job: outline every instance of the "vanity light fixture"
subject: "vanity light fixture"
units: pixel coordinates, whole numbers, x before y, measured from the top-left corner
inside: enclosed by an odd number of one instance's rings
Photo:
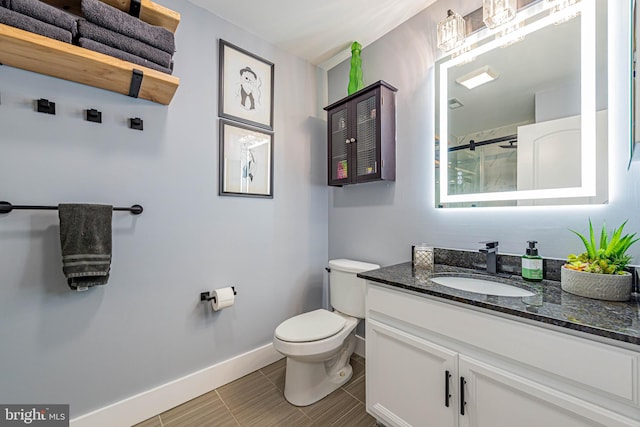
[[[549,8],[551,14],[557,13],[562,11],[580,2],[582,0],[544,0],[545,6]],[[564,22],[568,21],[574,18],[579,15],[579,11],[575,11],[577,12],[566,15],[554,22],[556,24],[560,24]]]
[[[443,52],[447,52],[461,45],[464,41],[466,34],[466,28],[464,19],[458,14],[449,9],[447,13],[447,18],[439,22],[437,28],[437,45]]]
[[[545,4],[546,7],[551,8],[551,11],[554,12],[560,11],[573,5],[581,1],[582,0],[544,0]]]
[[[517,0],[483,0],[483,21],[487,27],[487,28],[492,29],[496,28],[514,19],[517,12]]]
[[[456,82],[464,86],[469,89],[472,89],[476,87],[494,80],[499,75],[488,66],[484,66],[456,79]]]
[[[513,33],[520,31],[524,25],[524,21],[520,21],[513,24],[506,25],[496,36],[496,38],[500,38],[504,41],[501,45],[502,48],[504,48],[518,42],[524,40],[525,36],[515,36]]]

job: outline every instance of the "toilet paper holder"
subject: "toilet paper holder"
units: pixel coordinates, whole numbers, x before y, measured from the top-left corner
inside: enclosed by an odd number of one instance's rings
[[[212,300],[215,302],[217,302],[215,296],[211,296],[210,292],[208,291],[204,292],[201,292],[200,295],[200,301],[202,302],[207,301],[207,302]],[[231,287],[235,296],[237,293],[234,286]]]

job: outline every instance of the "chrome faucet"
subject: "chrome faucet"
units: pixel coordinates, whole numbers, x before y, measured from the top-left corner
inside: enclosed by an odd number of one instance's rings
[[[496,274],[497,270],[497,263],[498,241],[488,241],[484,242],[479,242],[485,244],[485,248],[480,249],[480,252],[486,254],[486,269],[487,273],[492,274]]]

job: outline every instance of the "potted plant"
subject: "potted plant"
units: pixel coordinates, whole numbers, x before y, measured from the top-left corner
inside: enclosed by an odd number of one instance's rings
[[[610,238],[603,223],[600,235],[599,246],[597,245],[591,220],[589,220],[589,239],[574,230],[569,230],[577,235],[585,246],[586,251],[578,255],[572,254],[568,256],[567,263],[561,268],[561,286],[564,291],[574,294],[591,298],[614,301],[625,301],[630,298],[632,285],[632,275],[624,270],[632,258],[627,252],[630,247],[640,239],[635,237],[637,233],[622,235],[626,222],[613,231]]]

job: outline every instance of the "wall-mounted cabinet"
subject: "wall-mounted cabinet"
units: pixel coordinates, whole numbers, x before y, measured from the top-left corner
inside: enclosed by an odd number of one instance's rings
[[[396,128],[395,93],[397,89],[382,80],[324,108],[328,113],[328,185],[335,186],[380,180],[395,180],[395,156]]]
[[[120,93],[126,95],[130,94],[134,77],[134,69],[142,72],[142,78],[136,97],[167,105],[170,103],[179,85],[179,78],[174,76],[73,45],[55,40],[6,25],[0,24],[0,63],[14,67]],[[179,14],[157,5],[152,2],[142,0],[141,19],[147,15],[148,22],[174,31],[180,20]],[[129,0],[123,1],[108,0],[104,2],[124,9]],[[45,2],[55,6],[61,6],[61,1],[51,0]],[[66,1],[72,4],[68,10],[76,10],[72,5],[80,2]]]

